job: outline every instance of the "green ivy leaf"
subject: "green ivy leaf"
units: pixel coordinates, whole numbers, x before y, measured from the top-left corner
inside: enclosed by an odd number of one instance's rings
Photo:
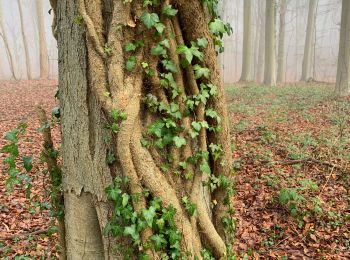
[[[130,226],[125,227],[124,231],[124,235],[130,235],[134,241],[134,242],[138,244],[140,241],[140,236],[138,232],[137,231],[136,226],[137,225],[133,224]]]
[[[123,193],[122,198],[122,206],[125,207],[128,205],[130,197],[127,193]]]
[[[209,175],[211,174],[211,170],[209,165],[207,161],[203,162],[200,166],[200,170],[205,173]]]
[[[158,251],[159,251],[167,246],[167,240],[165,239],[163,234],[156,234],[151,236],[151,240],[154,242],[154,246],[157,252]]]
[[[175,146],[179,148],[185,145],[186,145],[186,139],[183,138],[178,136],[175,136],[173,139],[175,145],[177,145]]]
[[[179,45],[176,50],[177,54],[182,55],[183,55],[185,59],[184,60],[182,63],[182,65],[185,69],[191,63],[193,59],[193,55],[191,51],[187,46],[183,45]]]
[[[151,53],[151,54],[155,56],[159,56],[163,55],[162,56],[166,55],[166,51],[159,43],[156,47],[152,48]]]
[[[197,45],[202,48],[207,48],[208,44],[208,43],[207,39],[203,37],[204,38],[201,38],[197,39]]]
[[[160,22],[159,17],[156,13],[152,13],[144,12],[140,18],[141,20],[148,29],[152,28],[154,26],[158,23]]]
[[[31,156],[23,156],[22,161],[23,161],[23,165],[27,172],[31,172],[30,171],[33,167],[32,161],[33,163],[33,157]]]
[[[124,48],[124,49],[126,52],[135,51],[137,48],[136,44],[132,43],[127,43]]]
[[[162,63],[165,69],[173,73],[176,73],[177,71],[176,65],[175,64],[172,60],[168,60],[164,59],[166,60],[162,60]]]
[[[225,33],[226,31],[225,25],[223,21],[217,18],[209,24],[209,29],[212,34],[217,35],[221,35]]]
[[[163,33],[166,27],[165,26],[163,23],[156,23],[154,26],[158,33],[161,34]]]
[[[172,9],[172,5],[168,5],[164,7],[163,10],[163,14],[167,16],[167,17],[171,17],[176,16],[176,15],[178,12],[178,10],[173,8]]]
[[[4,138],[9,141],[13,142],[17,142],[18,140],[17,136],[18,132],[18,130],[16,129],[14,129],[6,133]]]
[[[198,79],[202,77],[204,77],[208,79],[209,77],[209,70],[208,68],[204,68],[197,64],[193,66],[193,68],[195,72],[195,78]]]
[[[129,57],[126,63],[126,67],[127,71],[131,72],[132,71],[133,71],[136,65],[137,60],[135,56],[130,56],[132,57]]]
[[[142,211],[143,217],[144,217],[146,221],[148,226],[151,227],[152,227],[153,222],[154,218],[156,215],[156,208],[152,206],[150,206],[149,209],[143,209]]]

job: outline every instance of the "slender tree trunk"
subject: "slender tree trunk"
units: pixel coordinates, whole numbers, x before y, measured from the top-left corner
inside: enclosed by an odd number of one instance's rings
[[[4,20],[2,12],[2,7],[0,2],[0,36],[2,39],[4,43],[5,49],[7,56],[9,64],[10,71],[14,80],[17,80],[16,71],[17,73],[17,65],[14,56],[13,52],[11,50],[8,39],[6,31],[5,32]]]
[[[259,39],[258,58],[256,74],[256,81],[258,82],[262,82],[263,80],[264,68],[265,48],[265,5],[263,1],[258,1],[258,5],[259,11],[258,9],[259,21]]]
[[[342,0],[342,13],[341,20],[340,39],[339,48],[338,61],[337,72],[336,87],[336,91],[337,95],[342,96],[349,96],[350,94],[350,35],[350,2],[347,0]]]
[[[39,43],[40,66],[40,78],[43,79],[48,79],[49,77],[49,65],[48,58],[46,41],[45,30],[45,24],[43,10],[43,0],[36,0],[36,7],[38,23]]]
[[[30,57],[29,54],[27,38],[24,29],[25,27],[23,19],[23,12],[21,2],[20,0],[17,0],[17,4],[19,9],[20,18],[21,26],[21,31],[23,42],[24,49],[25,55],[26,69],[27,75],[27,79],[31,79],[31,74],[32,76],[31,69]]]
[[[265,33],[265,53],[264,84],[270,86],[275,86],[276,84],[276,32],[275,28],[276,18],[276,0],[266,0],[266,10]]]
[[[313,42],[315,39],[314,35],[317,11],[317,0],[310,0],[309,3],[308,19],[306,33],[304,52],[302,67],[302,72],[301,81],[307,81],[311,79],[312,79],[313,75],[312,71],[313,67],[313,45],[314,47]]]
[[[159,14],[159,20],[164,26],[164,33],[155,34],[155,12],[169,8],[169,1],[164,1],[162,8],[143,6],[144,0],[134,0],[130,3],[122,0],[59,0],[57,4],[57,14],[59,61],[59,82],[62,132],[63,182],[64,189],[67,259],[124,259],[119,249],[128,249],[133,257],[146,253],[150,259],[158,259],[161,253],[170,254],[169,248],[181,248],[181,252],[201,258],[201,249],[208,248],[218,260],[225,256],[229,235],[227,231],[230,226],[231,204],[226,185],[231,182],[231,158],[228,123],[223,86],[220,77],[220,70],[203,6],[201,0],[176,0],[172,2],[178,13],[174,18]],[[118,193],[116,200],[107,200],[106,187],[114,188],[116,177],[128,179],[126,187],[121,187],[130,200],[123,201],[123,206],[134,213],[131,218],[115,223],[121,217],[117,214],[121,208],[115,209],[116,203],[122,196]],[[206,60],[192,62],[185,68],[179,62],[187,57],[178,53],[178,46],[191,46],[191,42],[206,38],[209,46],[200,48]],[[211,194],[211,201],[205,201],[203,182],[206,178],[204,171],[210,176],[230,180],[224,185],[218,186]],[[212,87],[211,96],[205,101],[194,104],[194,111],[188,113],[183,100],[202,96],[205,86]],[[122,230],[121,238],[113,238],[111,233],[105,234],[107,223],[113,223],[115,229]],[[210,127],[221,126],[219,131],[202,126],[194,137],[189,134],[195,130],[192,125],[207,122]],[[162,238],[167,247],[144,247],[154,244],[154,240]],[[144,40],[134,51],[125,50],[126,45],[135,43]],[[154,218],[172,209],[176,212],[173,217],[167,214],[156,222]],[[160,199],[163,212],[153,207],[155,197]],[[198,66],[209,71],[209,76],[199,75]],[[108,165],[106,159],[111,152],[117,159]],[[196,215],[191,215],[186,206],[195,205]],[[156,55],[154,47],[164,50],[168,55]],[[161,221],[170,233],[161,233]],[[153,100],[159,108],[155,110],[150,107]],[[77,22],[76,17],[83,17],[84,23]],[[151,215],[152,226],[146,228]],[[177,237],[182,238],[175,244],[171,244]],[[148,141],[149,145],[142,146],[141,141]],[[135,247],[130,243],[136,240],[139,244]],[[152,129],[157,129],[156,136],[152,135]],[[157,216],[152,215],[152,210],[157,210]],[[164,171],[165,166],[169,168],[168,175]],[[213,204],[212,217],[209,209]],[[212,151],[214,146],[216,150],[215,157]],[[116,116],[125,114],[122,119]],[[156,143],[164,146],[157,148]],[[166,39],[167,35],[176,35]]]
[[[241,76],[240,81],[250,81],[253,79],[252,70],[252,53],[253,49],[252,42],[252,0],[245,0],[244,3],[244,32],[243,45],[242,66],[242,72]]]
[[[285,19],[287,7],[287,3],[286,0],[281,0],[280,5],[280,19],[279,34],[278,55],[278,59],[277,57],[278,62],[277,81],[278,82],[285,82],[286,64],[286,56],[285,35]]]

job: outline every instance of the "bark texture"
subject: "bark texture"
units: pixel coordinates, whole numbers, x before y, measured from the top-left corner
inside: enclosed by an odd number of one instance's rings
[[[313,78],[313,70],[314,54],[313,47],[314,49],[315,33],[315,27],[317,11],[317,0],[310,0],[309,3],[308,18],[305,41],[304,52],[302,67],[302,72],[301,81],[308,81]]]
[[[342,96],[350,96],[350,43],[349,45],[350,39],[350,2],[346,0],[342,0],[342,13],[341,22],[340,39],[339,48],[338,61],[337,72],[336,87],[336,91],[337,95]]]
[[[264,84],[270,86],[276,86],[276,32],[275,28],[276,18],[276,0],[266,0],[266,4],[265,37],[265,59],[264,80]]]
[[[242,68],[242,72],[241,76],[240,81],[250,81],[253,79],[252,70],[252,54],[253,50],[252,41],[252,0],[245,0],[244,3],[244,26],[243,47]]]
[[[208,179],[197,164],[189,165],[187,170],[194,178],[189,179],[171,174],[179,169],[179,162],[188,159],[198,151],[209,152],[209,144],[216,144],[220,146],[222,156],[216,161],[210,154],[208,163],[214,176],[225,176],[231,181],[231,158],[229,128],[223,87],[221,81],[214,43],[207,24],[208,19],[200,0],[191,1],[183,0],[172,1],[173,7],[178,10],[178,15],[170,19],[160,14],[160,20],[165,26],[163,35],[168,35],[167,55],[175,65],[174,81],[179,89],[179,95],[175,98],[171,98],[171,92],[159,84],[165,72],[158,56],[149,54],[162,38],[155,36],[154,31],[147,30],[140,20],[147,8],[142,7],[144,1],[136,0],[131,2],[102,0],[62,0],[57,2],[57,10],[59,58],[59,83],[62,118],[62,150],[63,160],[67,259],[81,259],[81,255],[88,259],[120,259],[121,255],[115,254],[116,240],[102,233],[113,210],[105,195],[105,188],[112,184],[115,176],[128,177],[129,183],[127,189],[130,194],[139,194],[139,199],[132,202],[135,211],[140,212],[147,207],[149,202],[143,192],[146,188],[153,196],[161,199],[163,207],[173,206],[176,210],[174,221],[182,235],[181,246],[182,250],[200,258],[202,248],[209,248],[217,259],[225,256],[227,252],[226,243],[228,238],[223,219],[227,214],[227,195],[224,187],[218,187],[209,197],[203,185],[203,181]],[[140,141],[147,133],[149,125],[165,115],[148,110],[144,100],[151,95],[166,105],[177,104],[180,114],[185,115],[184,98],[199,95],[203,85],[210,82],[217,87],[217,95],[209,97],[206,103],[199,103],[191,114],[177,119],[177,124],[182,125],[177,135],[187,141],[179,150],[172,144],[160,151],[154,147],[143,147]],[[189,45],[203,36],[208,42],[208,47],[203,50],[204,58],[202,65],[210,70],[209,78],[196,78],[191,63],[186,70],[180,66],[181,55],[177,55],[177,46],[184,44]],[[208,121],[211,126],[216,122],[206,115],[207,108],[213,108],[220,117],[221,130],[214,133],[202,127],[194,140],[190,138],[191,123],[196,120],[200,122]],[[111,111],[122,111],[128,116],[120,123],[118,131],[112,134],[104,125],[113,121]],[[196,217],[189,216],[181,200],[185,195],[196,205],[198,213]],[[137,49],[132,57],[125,49],[126,44],[142,39],[145,43]],[[141,233],[142,244],[148,243],[153,231],[145,228]],[[171,170],[166,175],[161,165],[167,161],[167,154],[172,157]],[[153,71],[155,76],[148,77],[140,66],[144,60]],[[116,156],[117,162],[111,166],[107,165],[106,158],[111,150]],[[136,64],[133,70],[127,71],[125,65],[134,56]],[[150,259],[158,259],[158,253],[153,250],[145,251]],[[159,8],[155,7],[152,11],[160,11],[171,2],[165,1]],[[82,16],[84,22],[80,23],[75,19]],[[143,247],[139,245],[138,250],[142,251]]]

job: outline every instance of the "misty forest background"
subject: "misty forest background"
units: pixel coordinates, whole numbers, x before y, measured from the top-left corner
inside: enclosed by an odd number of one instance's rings
[[[7,0],[0,0],[0,54],[0,79],[13,79],[14,74],[17,79],[28,79],[26,66],[25,41],[28,48],[29,62],[28,64],[31,68],[31,78],[35,79],[40,77],[40,49],[37,2],[30,0],[11,1]],[[341,0],[318,0],[317,5],[314,35],[312,46],[313,50],[312,73],[313,80],[335,83],[336,75],[341,13]],[[286,68],[285,77],[286,82],[296,82],[301,78],[309,3],[309,0],[286,0],[287,8],[285,14],[285,64]],[[221,3],[220,11],[223,19],[231,24],[233,29],[232,34],[224,39],[225,52],[220,58],[224,82],[228,84],[238,81],[241,76],[242,69],[244,0],[230,1],[226,0]],[[260,0],[252,0],[252,19],[251,23],[252,43],[251,69],[253,74],[253,79],[258,82],[262,81],[264,62],[264,50],[265,2]],[[57,79],[57,45],[51,31],[50,5],[48,0],[42,0],[42,14],[44,19],[45,47],[47,51],[46,55],[48,63],[48,75],[50,79]],[[281,6],[277,5],[276,16],[276,58],[277,56]],[[13,55],[13,65],[11,66],[9,60],[9,55]],[[4,43],[4,36],[8,39],[8,49]],[[21,18],[23,22],[24,38],[22,33]],[[22,9],[22,15],[20,14],[19,3]],[[12,75],[12,67],[14,71]]]

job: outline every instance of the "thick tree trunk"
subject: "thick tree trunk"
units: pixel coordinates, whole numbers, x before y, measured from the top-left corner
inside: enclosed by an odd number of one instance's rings
[[[258,5],[259,9],[258,11],[259,21],[259,36],[258,59],[256,73],[256,80],[257,82],[261,82],[263,81],[264,69],[265,47],[265,5],[263,1],[258,1]]]
[[[350,2],[347,0],[342,0],[342,15],[341,20],[340,39],[339,48],[338,61],[337,72],[336,87],[336,91],[337,95],[342,96],[349,96],[350,94],[350,35]]]
[[[276,86],[276,33],[275,29],[276,17],[276,0],[266,0],[266,10],[265,33],[265,57],[264,80],[264,84],[270,86]]]
[[[45,30],[45,24],[43,10],[43,0],[36,0],[36,7],[38,23],[39,44],[40,65],[40,78],[43,79],[48,79],[49,77],[49,63],[48,58],[46,41]]]
[[[240,81],[250,81],[253,79],[252,72],[252,53],[253,49],[252,42],[252,0],[245,0],[244,3],[244,29],[243,46],[242,67],[242,72],[241,76]]]
[[[315,38],[315,27],[317,11],[317,0],[310,0],[309,3],[308,18],[305,41],[304,52],[302,67],[302,72],[301,81],[307,81],[313,78],[313,65],[314,59],[313,50]]]
[[[287,7],[287,3],[286,0],[281,0],[280,5],[280,17],[279,34],[278,55],[278,59],[277,57],[278,62],[277,79],[277,83],[285,82],[286,64],[286,57],[285,36],[285,19]]]
[[[24,29],[25,27],[23,19],[23,13],[22,6],[20,0],[17,0],[17,4],[19,9],[20,18],[21,26],[21,33],[23,41],[24,50],[25,54],[26,69],[27,75],[27,79],[31,79],[32,78],[30,58],[29,54],[27,38]]]
[[[113,204],[108,200],[104,190],[112,185],[115,176],[128,177],[128,184],[125,190],[132,197],[137,195],[137,199],[132,199],[132,207],[139,218],[150,206],[150,198],[160,198],[163,209],[171,207],[176,211],[173,221],[181,235],[180,246],[183,252],[199,257],[202,249],[207,248],[218,258],[225,256],[229,235],[227,228],[231,202],[225,184],[217,187],[208,199],[202,182],[211,178],[227,178],[231,183],[231,158],[229,130],[225,100],[215,48],[201,1],[176,0],[171,3],[178,11],[177,16],[168,19],[166,15],[160,15],[160,20],[165,26],[163,34],[155,34],[155,29],[151,27],[147,29],[141,20],[146,24],[156,20],[155,12],[169,8],[167,0],[161,8],[153,7],[144,8],[142,0],[135,0],[131,2],[103,0],[60,0],[57,7],[59,61],[59,81],[62,131],[63,183],[64,189],[67,259],[122,259],[121,255],[115,253],[117,247],[128,247],[134,255],[145,253],[152,259],[157,259],[162,252],[167,254],[169,249],[145,248],[147,244],[153,244],[152,236],[160,231],[156,228],[142,228],[140,232],[140,246],[134,247],[129,242],[133,239],[124,232],[123,239],[119,241],[103,232],[109,221],[114,221]],[[194,58],[187,68],[181,67],[180,60],[185,57],[178,53],[180,47],[204,38],[208,41],[208,46],[202,49],[204,60]],[[165,141],[164,131],[169,133],[168,127],[176,132],[171,144],[166,144],[160,151],[154,145],[158,140],[150,134],[150,127],[163,121],[160,141]],[[195,102],[193,111],[188,114],[183,100],[203,96],[205,86],[214,88],[206,101]],[[125,118],[118,123],[118,128],[113,132],[105,127],[116,121],[112,115],[120,111],[126,114]],[[189,134],[198,122],[207,122],[210,127],[220,126],[220,130],[213,131],[202,126],[194,138]],[[197,216],[188,215],[184,197],[196,206]],[[125,46],[142,39],[144,43],[132,51],[127,51]],[[193,71],[200,66],[209,70],[209,76],[199,76]],[[156,46],[163,46],[166,56],[153,54]],[[159,109],[148,108],[148,98],[158,103]],[[109,165],[105,161],[112,152],[117,160]],[[143,147],[140,140],[149,139],[150,146]],[[187,163],[186,172],[181,173],[180,164]],[[216,145],[218,150],[215,157],[211,150]],[[164,64],[164,58],[170,65],[168,69]],[[182,144],[176,146],[176,140],[181,140]],[[164,166],[170,167],[169,171],[165,173]],[[77,17],[83,17],[83,22],[77,21]],[[130,70],[130,62],[135,62]],[[167,35],[176,35],[164,39]],[[154,13],[153,18],[147,14]],[[167,88],[162,87],[167,82]]]

